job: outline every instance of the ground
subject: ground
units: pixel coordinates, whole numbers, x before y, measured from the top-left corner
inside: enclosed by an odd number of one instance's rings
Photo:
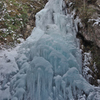
[[[21,42],[19,38],[21,38],[25,39],[30,35],[32,30],[35,26],[35,16],[36,12],[40,11],[44,6],[46,2],[46,0],[32,1],[34,0],[1,0],[0,3],[0,45],[3,45],[5,47],[9,47],[9,46],[11,47],[15,45],[16,43],[20,43]]]

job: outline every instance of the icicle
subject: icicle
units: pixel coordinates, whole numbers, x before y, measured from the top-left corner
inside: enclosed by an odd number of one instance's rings
[[[79,41],[77,41],[76,36],[76,32],[77,28],[73,27],[72,19],[70,15],[65,15],[66,9],[65,10],[66,5],[65,5],[63,0],[49,0],[44,9],[37,13],[36,16],[36,27],[32,32],[31,36],[24,42],[19,51],[19,56],[16,60],[18,64],[20,70],[16,76],[12,81],[10,85],[12,94],[11,96],[11,100],[78,100],[78,97],[81,97],[83,94],[88,96],[85,99],[90,100],[91,96],[92,95],[88,95],[93,91],[94,87],[89,84],[82,76],[81,73],[82,65],[81,52],[79,46],[77,45]]]

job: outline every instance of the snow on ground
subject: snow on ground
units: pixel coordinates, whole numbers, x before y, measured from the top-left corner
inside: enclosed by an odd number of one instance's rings
[[[95,21],[93,25],[93,26],[98,25],[100,26],[100,17],[96,18],[98,19],[89,19],[89,21]]]
[[[88,82],[90,81],[88,80],[92,78],[92,72],[93,74],[92,70],[88,67],[91,66],[92,59],[90,50],[89,52],[84,52],[83,57],[84,55],[83,68],[83,75]]]

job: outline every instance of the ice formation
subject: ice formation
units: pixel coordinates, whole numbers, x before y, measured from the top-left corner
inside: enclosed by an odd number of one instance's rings
[[[95,98],[95,94],[93,94],[94,87],[87,82],[82,76],[81,74],[82,64],[81,52],[79,48],[79,42],[76,36],[77,27],[74,24],[71,17],[67,12],[65,2],[62,0],[49,0],[44,9],[37,13],[36,16],[36,26],[33,30],[31,36],[29,36],[27,40],[23,43],[19,50],[19,54],[15,61],[17,62],[19,69],[19,71],[12,80],[10,84],[10,86],[11,100],[96,100]]]

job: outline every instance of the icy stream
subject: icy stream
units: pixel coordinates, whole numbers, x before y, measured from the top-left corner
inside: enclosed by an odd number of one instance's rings
[[[18,56],[16,59],[19,68],[19,72],[15,75],[10,84],[10,86],[11,100],[98,100],[100,99],[95,99],[97,95],[95,91],[97,90],[91,85],[82,77],[81,73],[82,67],[82,63],[81,52],[79,46],[79,42],[76,36],[77,27],[74,25],[71,17],[67,12],[65,2],[62,0],[49,0],[44,9],[37,13],[36,16],[36,26],[33,31],[31,35],[28,38],[22,45],[19,50]]]

